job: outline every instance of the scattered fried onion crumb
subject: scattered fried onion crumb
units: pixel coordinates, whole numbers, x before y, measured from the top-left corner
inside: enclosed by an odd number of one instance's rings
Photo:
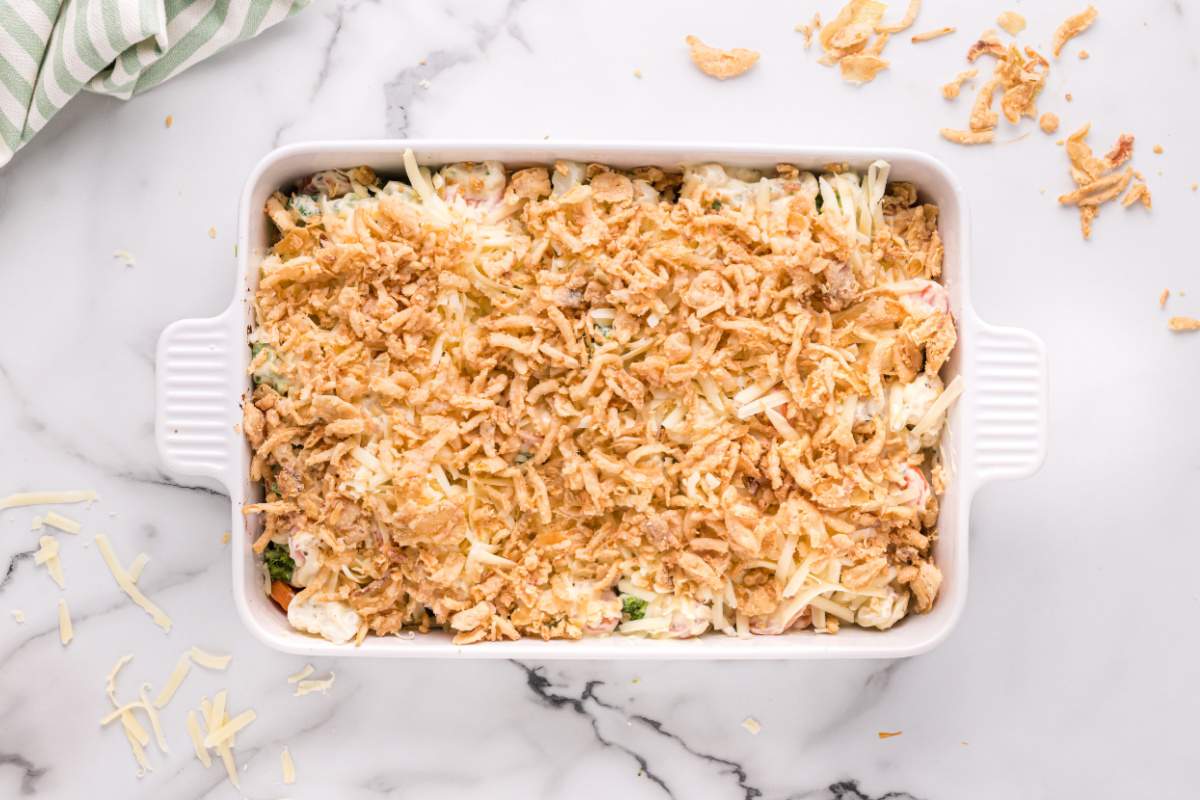
[[[1169,289],[1164,288],[1161,293],[1159,297],[1158,302],[1160,309],[1164,308],[1168,300],[1170,293]]]
[[[752,717],[747,717],[742,721],[741,726],[751,734],[753,735],[757,735],[761,732],[762,728],[761,724],[757,720]]]
[[[902,32],[912,26],[916,19],[919,13],[921,5],[921,0],[909,0],[909,4],[903,17],[897,22],[890,25],[877,25],[874,30],[878,33],[885,33],[890,34]]]
[[[174,120],[173,115],[168,114],[165,118],[164,123],[166,128],[171,128]]]
[[[1147,185],[1143,182],[1138,181],[1132,185],[1121,202],[1122,206],[1127,208],[1137,202],[1141,202],[1144,207],[1148,209],[1152,209],[1152,200],[1150,192]]]
[[[943,138],[954,143],[964,145],[973,145],[989,143],[994,141],[995,132],[994,129],[974,131],[968,130],[962,130],[947,128],[942,128],[939,133]]]
[[[636,78],[641,79],[643,76],[641,70],[637,68],[636,67],[633,71],[633,76]]]
[[[1010,11],[1005,11],[998,16],[997,23],[1004,31],[1014,37],[1026,28],[1026,20],[1023,16],[1016,12]]]
[[[217,231],[214,225],[208,229],[208,234],[209,238],[214,239],[217,237]]]
[[[69,613],[69,610],[65,599],[61,598],[58,601],[58,619],[60,642],[65,647],[73,638],[73,627]]]
[[[1086,10],[1068,18],[1054,31],[1052,42],[1052,51],[1055,58],[1059,56],[1066,42],[1082,33],[1093,24],[1098,15],[1097,8],[1089,5]]]
[[[879,731],[877,734],[879,739],[883,740],[895,737],[902,735],[902,731],[894,731],[890,732],[886,731]]]
[[[65,589],[65,580],[59,555],[59,546],[57,540],[50,536],[41,536],[39,540],[40,549],[34,554],[35,564],[45,565],[49,574],[60,589]]]
[[[879,28],[886,5],[874,0],[851,0],[839,12],[835,18],[821,28],[819,40],[824,53],[818,62],[826,66],[841,65],[841,77],[848,82],[860,84],[870,81],[881,71],[889,66],[888,62],[881,58],[881,52],[890,35],[890,31]],[[877,33],[879,37],[872,41],[872,36]],[[850,60],[848,65],[842,62]]]
[[[795,30],[803,35],[804,39],[804,48],[808,50],[811,46],[814,34],[821,28],[821,20],[820,13],[816,12],[813,17],[808,23],[796,26]]]
[[[1048,134],[1052,134],[1057,131],[1060,123],[1059,118],[1051,112],[1046,112],[1039,118],[1039,125],[1042,131]]]
[[[281,752],[281,761],[282,777],[284,785],[289,785],[294,784],[296,775],[294,762],[288,748],[284,746]]]
[[[980,88],[972,107],[969,119],[969,130],[976,134],[993,132],[999,121],[999,114],[991,109],[996,91],[1001,91],[1000,110],[1011,125],[1017,125],[1022,117],[1037,118],[1036,100],[1044,87],[1050,64],[1036,51],[1028,47],[1024,48],[1024,53],[1015,45],[1004,46],[999,41],[994,31],[986,31],[970,49],[966,58],[972,62],[985,53],[998,59],[992,77]],[[944,137],[962,144],[975,144],[993,141],[994,137],[977,136],[965,139],[959,134],[952,138],[943,131]],[[953,82],[943,87],[943,96],[954,100],[961,88],[961,79],[966,73],[962,73]]]
[[[1090,53],[1086,50],[1080,50],[1078,54],[1079,60],[1086,60],[1090,58]]]
[[[1189,317],[1176,316],[1169,319],[1168,326],[1171,331],[1180,332],[1195,331],[1200,330],[1200,319]]]
[[[1077,190],[1061,195],[1058,199],[1060,204],[1079,206],[1081,231],[1085,239],[1090,238],[1093,223],[1101,205],[1120,196],[1129,186],[1134,177],[1133,169],[1116,172],[1117,168],[1129,161],[1133,154],[1134,138],[1131,134],[1121,134],[1109,152],[1102,158],[1097,158],[1085,140],[1090,130],[1090,122],[1067,138],[1066,150],[1070,165],[1070,174],[1077,186]],[[1131,191],[1133,198],[1130,203],[1140,200],[1148,207],[1150,202],[1148,189]]]
[[[950,100],[956,99],[960,94],[963,84],[977,76],[978,70],[974,68],[960,72],[949,82],[942,87],[942,93],[945,99]]]
[[[692,61],[706,75],[722,80],[739,76],[754,66],[761,55],[756,51],[740,48],[723,50],[706,45],[696,37],[689,35],[685,40],[689,48]]]
[[[914,44],[930,41],[956,32],[956,28],[947,26],[918,34],[912,36],[910,41]]]
[[[229,544],[231,537],[231,533],[227,531],[222,534],[221,539],[221,544]]]
[[[1164,151],[1163,147],[1159,144],[1155,144],[1152,149],[1155,154],[1162,154]]]

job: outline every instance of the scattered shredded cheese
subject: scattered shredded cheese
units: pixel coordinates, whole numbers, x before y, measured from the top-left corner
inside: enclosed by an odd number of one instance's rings
[[[66,504],[96,501],[99,495],[93,490],[73,490],[71,491],[51,491],[16,493],[0,499],[0,510],[31,505]]]
[[[135,759],[139,767],[138,778],[142,777],[152,769],[146,758],[144,750],[148,737],[130,713],[127,712],[121,716],[124,731],[128,740]],[[134,731],[140,729],[144,742]]]
[[[161,752],[165,753],[169,752],[163,732],[157,710],[149,700],[148,696],[148,692],[151,687],[149,683],[143,683],[139,690],[139,698],[143,709],[150,720],[151,726],[155,735],[156,742]]]
[[[154,705],[160,709],[165,707],[171,700],[191,668],[191,662],[186,653],[179,659],[168,680],[154,701]]]
[[[203,738],[193,710],[189,710],[187,714],[186,723],[187,729],[193,743],[195,754],[198,760],[207,768],[211,767],[212,761],[207,749],[203,743]]]
[[[95,540],[108,567],[118,584],[132,600],[151,616],[155,623],[166,632],[170,631],[172,623],[169,617],[146,597],[136,586],[125,571],[120,565],[112,549],[108,539],[104,534],[97,534]]]
[[[287,678],[288,683],[297,683],[312,674],[315,670],[310,664],[306,664],[300,671],[292,675]]]
[[[320,692],[325,693],[333,686],[335,679],[335,673],[331,671],[329,677],[325,679],[299,680],[296,685],[295,696],[302,696],[314,692]]]
[[[131,563],[127,570],[130,580],[136,584],[140,578],[141,574],[149,560],[149,556],[144,553],[139,553]]]
[[[41,515],[36,515],[32,518],[30,530],[33,531],[38,531],[43,529],[45,520]]]
[[[742,721],[741,726],[751,734],[753,735],[757,735],[761,732],[762,726],[757,720],[752,717],[748,717]]]
[[[15,622],[19,624],[24,623],[25,619],[25,614],[22,610],[18,609],[14,609],[10,612]]]
[[[79,522],[59,514],[53,511],[48,511],[44,518],[40,518],[44,524],[72,534],[78,534],[82,528]]]
[[[107,694],[114,706],[119,706],[115,696],[115,682],[118,674],[123,667],[133,658],[133,654],[127,654],[118,658],[107,677],[105,686]]]
[[[957,375],[943,391],[930,407],[926,413],[912,430],[913,435],[919,437],[936,426],[941,419],[943,415],[964,390],[964,383],[961,375]]]
[[[42,536],[39,540],[40,548],[35,554],[34,559],[36,564],[45,565],[50,575],[60,589],[65,589],[65,580],[59,555],[59,546],[57,540],[49,536]]]
[[[252,710],[246,710],[232,719],[226,721],[214,730],[210,731],[204,740],[204,746],[209,747],[216,747],[223,743],[228,743],[236,733],[250,724],[256,719],[256,713]]]
[[[232,658],[232,655],[218,655],[206,652],[197,647],[193,646],[189,651],[188,655],[190,655],[192,661],[201,666],[209,669],[220,670],[225,670],[228,666]]]
[[[60,641],[65,647],[73,638],[73,626],[70,618],[67,604],[65,599],[60,598],[58,602],[58,619],[59,627]]]
[[[295,769],[294,762],[288,748],[286,746],[282,749],[281,756],[281,762],[283,781],[287,786],[295,783]]]

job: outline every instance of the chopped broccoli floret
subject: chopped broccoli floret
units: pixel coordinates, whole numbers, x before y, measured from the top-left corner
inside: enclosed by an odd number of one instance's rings
[[[630,620],[641,620],[645,615],[645,611],[648,601],[632,595],[624,595],[622,598],[622,606],[623,614],[627,616]]]
[[[818,193],[815,199],[815,207],[818,213],[821,212],[824,202],[822,195]]]
[[[531,458],[533,454],[529,452],[525,451],[521,451],[516,454],[514,461],[517,465],[522,464],[526,462]]]
[[[286,395],[289,389],[289,384],[286,378],[278,371],[279,361],[275,354],[274,350],[264,343],[256,342],[251,344],[252,358],[257,358],[262,351],[267,350],[267,357],[263,362],[251,375],[255,386],[265,383],[275,389],[279,394]]]
[[[291,583],[295,564],[289,553],[287,548],[274,542],[270,542],[262,554],[271,579]]]
[[[716,199],[711,202],[710,209],[713,211],[719,211],[722,207],[722,202],[718,199]]]

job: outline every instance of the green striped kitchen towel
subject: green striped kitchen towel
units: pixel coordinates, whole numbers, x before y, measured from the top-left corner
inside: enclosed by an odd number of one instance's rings
[[[7,163],[21,146],[32,138],[75,94],[84,89],[125,99],[156,85],[231,44],[250,38],[307,6],[311,0],[0,0],[0,167]]]

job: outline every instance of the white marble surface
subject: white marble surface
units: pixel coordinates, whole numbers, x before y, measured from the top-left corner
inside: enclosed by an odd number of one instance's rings
[[[1005,7],[991,2],[927,2],[917,29],[956,24],[958,35],[917,47],[900,37],[887,49],[894,68],[860,90],[849,87],[802,49],[793,24],[837,9],[833,0],[710,4],[704,11],[680,0],[594,3],[327,2],[127,104],[91,96],[78,99],[0,174],[0,491],[90,486],[102,492],[80,537],[61,536],[68,589],[61,594],[32,559],[31,511],[0,512],[0,797],[236,798],[217,766],[207,772],[192,758],[182,715],[203,694],[228,685],[234,708],[256,707],[260,718],[238,738],[245,797],[318,798],[1021,798],[1193,796],[1200,608],[1194,495],[1200,467],[1198,336],[1169,335],[1156,296],[1171,287],[1170,312],[1200,314],[1196,268],[1200,119],[1194,103],[1200,7],[1188,1],[1102,2],[1099,24],[1055,64],[1042,107],[1060,114],[1067,130],[1091,119],[1097,150],[1127,129],[1139,137],[1135,163],[1150,179],[1155,211],[1106,209],[1089,244],[1053,198],[1070,186],[1061,149],[1040,132],[993,148],[961,149],[939,141],[936,128],[965,121],[968,101],[945,104],[937,87],[962,67],[966,44]],[[152,437],[154,339],[170,320],[219,311],[232,291],[235,202],[249,167],[274,145],[307,138],[424,137],[633,138],[908,146],[933,152],[961,174],[974,210],[974,301],[985,319],[1032,328],[1046,338],[1051,358],[1051,453],[1036,479],[985,489],[974,504],[969,605],[956,633],[934,653],[902,662],[593,664],[330,662],[338,681],[328,696],[291,697],[284,677],[304,662],[266,650],[241,629],[231,601],[225,497],[172,484],[159,469]],[[139,781],[121,733],[95,724],[107,708],[103,676],[119,653],[134,652],[120,689],[127,697],[141,680],[161,684],[180,653],[192,643],[235,654],[228,675],[194,671],[164,716],[171,752]],[[105,530],[126,560],[142,549],[153,557],[141,583],[175,618],[168,636],[119,594],[90,541]],[[686,34],[763,51],[761,64],[741,80],[718,84],[692,70],[681,42]],[[1083,1],[1013,2],[1031,18],[1027,41],[1045,45],[1054,26]],[[56,597],[69,599],[77,639],[65,651],[56,640]],[[280,784],[279,747],[293,750],[301,778],[292,788]],[[132,269],[111,258],[118,247],[137,255]],[[763,724],[757,737],[740,727],[747,715]]]

